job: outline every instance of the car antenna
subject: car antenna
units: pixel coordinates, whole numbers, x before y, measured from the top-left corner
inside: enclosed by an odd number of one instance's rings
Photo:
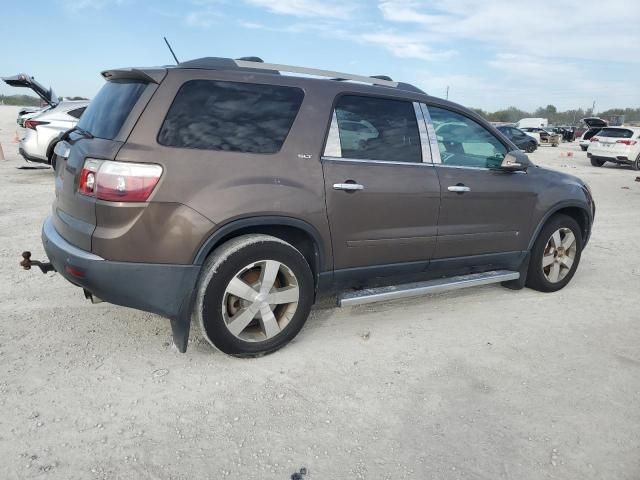
[[[177,65],[180,63],[177,58],[169,42],[166,37],[163,37],[164,40],[172,55]]]

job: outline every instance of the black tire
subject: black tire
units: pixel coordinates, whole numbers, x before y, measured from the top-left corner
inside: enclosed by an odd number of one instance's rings
[[[592,157],[590,160],[592,166],[598,167],[602,167],[606,162],[607,161],[595,158]]]
[[[48,162],[51,167],[54,174],[55,176],[56,166],[56,161],[57,157],[54,151],[56,144],[54,144],[50,147],[50,151],[48,157]]]
[[[250,234],[235,238],[218,247],[204,264],[198,286],[197,295],[193,314],[199,321],[203,335],[212,346],[229,355],[253,357],[271,353],[284,346],[296,336],[308,318],[314,299],[314,282],[311,268],[303,255],[291,245],[275,237],[259,234]],[[238,273],[252,264],[274,260],[278,262],[290,272],[297,283],[299,297],[294,311],[287,320],[281,331],[269,339],[264,328],[265,339],[258,341],[248,341],[231,332],[227,326],[225,315],[229,316],[227,301],[229,297],[228,286]],[[248,328],[258,329],[263,324],[258,318],[263,314],[256,312]],[[247,306],[238,307],[236,301],[236,313]],[[272,309],[275,315],[279,305]],[[278,270],[278,276],[283,275],[282,270]]]
[[[585,146],[581,145],[580,147],[582,151],[587,151],[588,147],[589,146]]]
[[[527,276],[526,285],[530,288],[543,292],[554,292],[559,290],[568,284],[573,277],[579,264],[583,247],[583,241],[580,227],[574,219],[564,214],[556,214],[549,219],[540,232],[531,251],[530,261]],[[569,229],[573,234],[575,238],[575,256],[572,264],[563,278],[556,282],[551,282],[545,274],[543,266],[543,258],[548,243],[551,239],[552,235],[559,229]]]
[[[527,146],[525,150],[528,153],[533,153],[536,149],[537,145],[533,142],[530,142]]]
[[[632,164],[632,169],[636,171],[640,171],[640,153]]]

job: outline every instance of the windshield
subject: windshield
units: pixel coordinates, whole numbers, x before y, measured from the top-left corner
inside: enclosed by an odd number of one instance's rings
[[[146,87],[148,83],[132,80],[113,80],[106,83],[90,103],[77,126],[96,137],[106,139],[113,139],[118,133],[135,104]]]

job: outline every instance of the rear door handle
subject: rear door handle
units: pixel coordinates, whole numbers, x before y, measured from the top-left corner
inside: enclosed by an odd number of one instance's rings
[[[452,192],[461,193],[469,192],[472,190],[468,187],[463,185],[453,185],[455,186],[450,186],[448,187],[448,191]]]
[[[337,184],[333,184],[333,189],[337,190],[354,191],[363,190],[364,186],[360,184],[354,183],[335,183]]]

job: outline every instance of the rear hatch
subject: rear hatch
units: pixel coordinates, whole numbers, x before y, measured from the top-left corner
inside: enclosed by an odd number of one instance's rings
[[[592,154],[610,157],[627,157],[631,147],[637,144],[638,140],[636,133],[631,129],[620,127],[609,127],[601,129],[592,139],[589,150]]]
[[[35,92],[40,98],[50,106],[55,106],[58,102],[58,98],[50,87],[48,89],[27,74],[22,73],[17,75],[9,77],[3,77],[2,80],[10,86],[17,87],[29,88]]]
[[[586,124],[589,128],[593,128],[597,127],[602,128],[608,126],[608,125],[607,121],[597,117],[589,117],[582,119],[582,122]]]
[[[70,243],[84,250],[91,251],[91,239],[96,226],[96,198],[79,192],[80,177],[87,160],[95,159],[99,162],[112,161],[128,137],[134,125],[157,87],[156,80],[141,72],[130,70],[103,72],[104,77],[108,80],[86,109],[76,127],[70,131],[56,147],[56,196],[53,206],[53,222],[58,233]]]

